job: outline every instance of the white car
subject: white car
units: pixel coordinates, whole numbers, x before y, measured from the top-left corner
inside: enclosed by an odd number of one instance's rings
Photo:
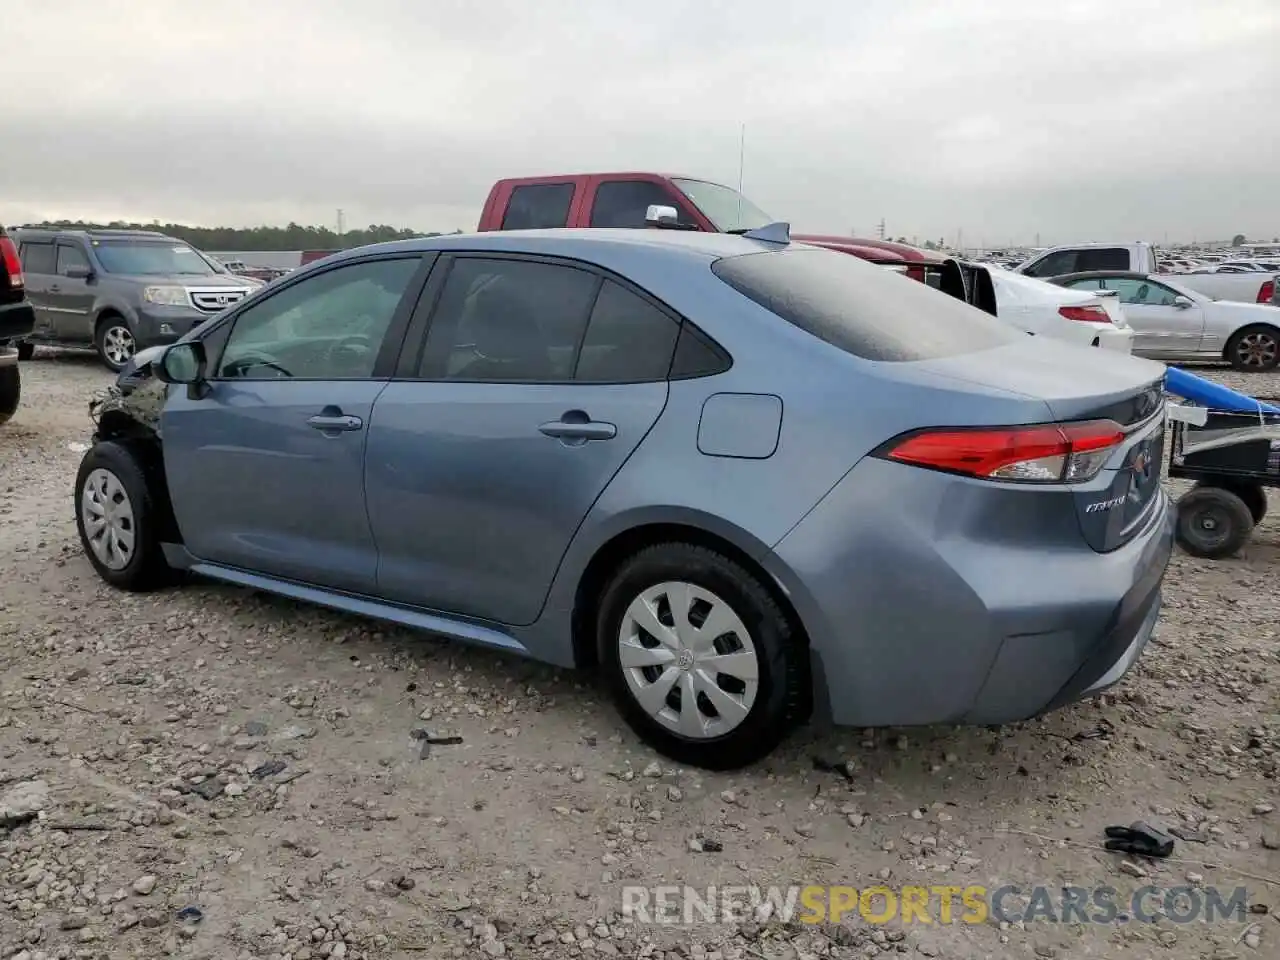
[[[1097,293],[1106,290],[1117,292],[1135,335],[1134,352],[1143,357],[1164,360],[1226,360],[1239,370],[1258,371],[1275,369],[1280,363],[1280,307],[1268,304],[1218,300],[1184,285],[1182,278],[1117,271],[1095,271],[1056,278],[1055,282],[1077,292]]]
[[[1127,353],[1133,352],[1134,335],[1116,295],[1072,290],[1010,271],[988,266],[996,296],[998,318],[1030,334]]]

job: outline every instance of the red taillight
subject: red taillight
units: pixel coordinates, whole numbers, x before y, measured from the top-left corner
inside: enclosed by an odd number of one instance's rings
[[[1275,283],[1274,279],[1269,279],[1262,284],[1259,291],[1257,299],[1257,303],[1270,303],[1274,296],[1275,290]]]
[[[1058,309],[1059,314],[1066,319],[1073,321],[1104,323],[1112,323],[1111,319],[1103,307],[1095,306],[1065,306]]]
[[[3,261],[9,279],[8,283],[11,288],[21,288],[24,282],[21,265],[16,246],[10,238],[5,236],[0,236],[0,257]]]
[[[987,479],[1035,483],[1082,482],[1096,475],[1125,436],[1121,427],[1113,421],[1100,420],[1067,424],[975,429],[955,428],[929,430],[910,435],[886,452],[889,459],[918,466]]]

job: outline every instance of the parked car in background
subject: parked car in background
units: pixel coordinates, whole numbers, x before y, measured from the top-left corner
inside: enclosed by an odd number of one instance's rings
[[[1157,619],[1173,528],[1158,466],[1164,437],[1163,366],[1104,350],[1090,352],[1023,335],[983,312],[851,256],[784,241],[681,231],[546,230],[426,238],[354,249],[268,286],[175,344],[138,357],[164,383],[134,410],[135,392],[99,409],[97,433],[76,477],[75,516],[87,557],[105,581],[130,590],[157,585],[175,568],[432,631],[565,666],[599,664],[625,718],[648,742],[678,761],[725,769],[761,758],[813,707],[843,725],[1020,721],[1116,684],[1140,655]]]
[[[254,286],[215,268],[204,255],[187,244],[157,232],[117,230],[67,230],[52,228],[20,228],[13,232],[26,278],[28,295],[35,310],[35,328],[27,339],[28,349],[37,344],[92,347],[111,370],[120,370],[139,347],[170,343],[251,292]]]
[[[995,290],[998,317],[1016,328],[1037,336],[1127,353],[1132,351],[1134,335],[1128,324],[1117,297],[1104,291],[1090,292],[1067,290],[1060,286],[986,264]]]
[[[34,324],[34,314],[26,298],[24,277],[16,245],[0,224],[0,425],[9,420],[19,407],[21,395],[21,375],[18,361],[30,356],[23,345],[25,336],[30,334]]]
[[[1216,300],[1188,287],[1183,276],[1152,275],[1122,271],[1096,271],[1056,277],[1053,282],[1074,290],[1090,292],[1102,290],[1116,291],[1135,336],[1133,348],[1136,354],[1162,360],[1224,359],[1240,370],[1272,370],[1280,360],[1280,309],[1273,305]]]
[[[1162,273],[1154,246],[1150,243],[1137,242],[1126,244],[1093,243],[1052,247],[1018,267],[1018,272],[1043,279],[1050,279],[1071,274],[1095,271],[1121,271],[1150,275]],[[1275,293],[1275,275],[1180,272],[1177,281],[1183,286],[1215,299],[1251,303],[1270,303]]]

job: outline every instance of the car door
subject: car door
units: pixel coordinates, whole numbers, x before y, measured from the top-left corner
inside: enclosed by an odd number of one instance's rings
[[[1205,315],[1202,305],[1177,294],[1173,289],[1150,278],[1107,277],[1103,280],[1104,288],[1118,291],[1126,317],[1134,331],[1134,351],[1149,356],[1185,356],[1197,353],[1200,349],[1204,331]]]
[[[95,292],[91,278],[91,265],[83,247],[76,240],[60,239],[56,242],[55,259],[55,274],[48,288],[47,300],[51,313],[51,322],[55,335],[61,341],[88,343],[93,340],[93,325],[92,310]]]
[[[35,315],[33,334],[35,338],[54,338],[54,314],[50,309],[50,287],[56,280],[56,258],[53,240],[30,240],[23,238],[20,243],[20,258],[23,269],[26,294]]]
[[[661,414],[667,400],[667,375],[681,324],[642,292],[579,265],[539,258],[460,255],[442,263],[424,300],[437,302],[428,319],[414,318],[426,337],[411,332],[394,382],[377,398],[369,439],[365,476],[370,519],[379,551],[379,594],[395,601],[508,624],[529,624],[538,617],[563,554],[588,511]]]
[[[375,588],[377,559],[364,501],[364,453],[374,401],[386,385],[426,268],[422,257],[416,254],[349,261],[306,276],[248,304],[207,333],[210,373],[204,391],[171,390],[162,418],[164,464],[175,513],[187,550],[203,561],[349,592],[370,593]]]

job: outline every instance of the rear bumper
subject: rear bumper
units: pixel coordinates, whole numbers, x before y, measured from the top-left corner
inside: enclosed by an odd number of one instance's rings
[[[839,725],[871,726],[1021,721],[1097,692],[1119,681],[1141,654],[1159,616],[1161,582],[1171,554],[1174,519],[1166,496],[1153,503],[1139,533],[1118,549],[1102,554],[1090,549],[1071,510],[1044,511],[1033,498],[977,481],[866,459],[776,547],[767,564],[796,607],[811,642],[817,709]]]
[[[1132,329],[1111,327],[1113,328],[1102,330],[1097,337],[1097,346],[1104,349],[1112,350],[1128,354],[1132,353],[1134,338],[1134,333]]]

